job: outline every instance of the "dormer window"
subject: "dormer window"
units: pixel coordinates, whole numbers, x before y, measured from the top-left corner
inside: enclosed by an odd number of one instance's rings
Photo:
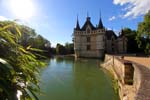
[[[87,29],[87,34],[89,34],[91,30],[88,28]]]

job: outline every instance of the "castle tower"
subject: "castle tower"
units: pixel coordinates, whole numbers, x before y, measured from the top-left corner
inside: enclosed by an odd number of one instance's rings
[[[126,53],[127,49],[127,38],[126,38],[124,33],[122,29],[118,38],[116,34],[115,34],[113,30],[106,30],[104,26],[102,20],[100,15],[100,17],[98,25],[96,27],[91,23],[91,19],[87,14],[86,20],[83,26],[81,27],[80,27],[78,19],[78,16],[77,19],[76,28],[75,26],[73,34],[74,38],[74,46],[75,56],[78,57],[86,57],[97,58],[101,58],[103,57],[105,52],[108,53]]]
[[[74,29],[74,44],[75,56],[78,57],[87,57],[100,58],[104,56],[105,42],[105,31],[101,18],[101,16],[99,22],[98,27],[96,27],[91,23],[91,19],[88,15],[86,18],[86,20],[83,26],[82,27],[81,29],[78,21],[78,17],[77,19],[77,23],[75,28]]]

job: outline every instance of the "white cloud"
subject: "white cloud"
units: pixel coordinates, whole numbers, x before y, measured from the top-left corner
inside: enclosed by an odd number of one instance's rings
[[[142,15],[146,13],[150,10],[150,0],[113,0],[113,3],[116,5],[126,6],[125,7],[123,10],[127,12],[122,16],[125,18],[130,17],[134,18],[140,15]]]
[[[2,16],[0,16],[0,21],[8,20],[6,17]]]
[[[117,17],[113,16],[109,18],[109,21],[115,20],[116,18]]]
[[[112,30],[112,28],[108,27],[107,30]]]

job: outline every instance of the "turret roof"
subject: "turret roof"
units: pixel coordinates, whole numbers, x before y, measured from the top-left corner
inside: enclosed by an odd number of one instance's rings
[[[99,25],[98,23],[98,28],[103,29],[104,27],[100,16]]]
[[[75,30],[80,30],[80,27],[79,23],[78,18],[77,16],[77,21],[76,25]]]
[[[95,30],[96,29],[93,25],[90,20],[90,17],[87,17],[86,21],[82,28],[80,29],[83,31],[85,31],[88,26],[89,25],[92,30]]]
[[[123,29],[122,29],[120,33],[119,32],[119,37],[117,38],[123,38],[121,37],[125,36]]]

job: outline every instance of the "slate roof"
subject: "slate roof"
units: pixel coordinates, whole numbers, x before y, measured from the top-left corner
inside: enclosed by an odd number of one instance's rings
[[[123,38],[121,37],[125,36],[124,31],[122,29],[120,33],[119,32],[119,37],[117,38]]]
[[[74,28],[75,30],[86,31],[86,29],[88,26],[93,30],[100,29],[104,29],[103,22],[102,24],[102,19],[100,18],[98,26],[95,27],[91,22],[90,19],[90,17],[87,17],[85,22],[83,26],[82,27],[81,29],[79,24],[78,17],[77,20],[76,27]]]
[[[98,26],[98,28],[103,29],[104,28],[101,18],[100,18]]]
[[[113,35],[116,40],[117,38],[117,37],[115,33],[111,30],[107,30],[105,34],[105,35],[107,39],[107,40],[111,40],[111,38]]]
[[[80,27],[78,19],[77,18],[77,23],[75,29],[76,30],[80,30]]]
[[[89,25],[93,31],[94,30],[96,29],[92,23],[91,24],[90,17],[87,17],[86,21],[82,28],[81,29],[82,31],[86,31],[87,26]]]

